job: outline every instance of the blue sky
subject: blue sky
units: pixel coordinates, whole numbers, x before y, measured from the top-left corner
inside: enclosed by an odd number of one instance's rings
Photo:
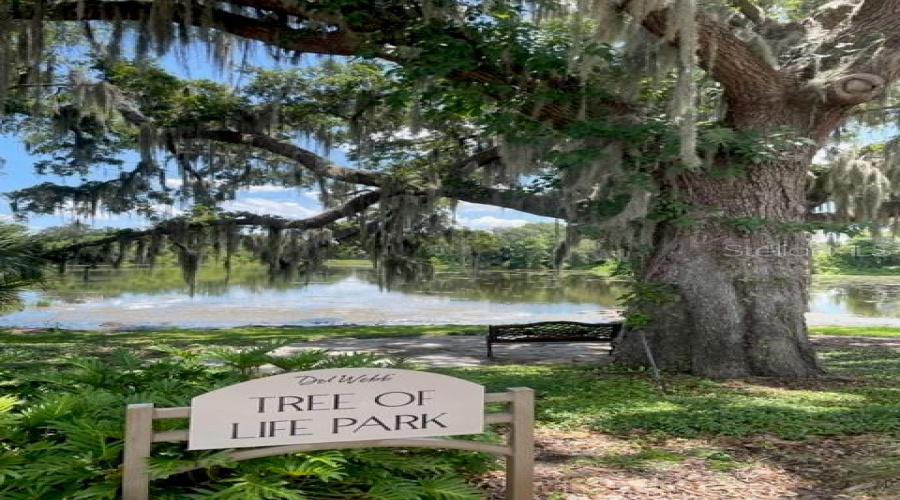
[[[256,186],[239,193],[237,199],[223,206],[227,210],[269,214],[292,218],[302,218],[316,213],[320,208],[316,193],[278,186]],[[0,136],[0,157],[4,161],[0,171],[0,193],[23,188],[47,181],[73,185],[78,182],[77,178],[69,179],[52,176],[41,177],[34,173],[33,165],[39,158],[29,154],[16,137]],[[464,226],[481,229],[500,227],[515,227],[530,222],[552,220],[492,206],[460,203],[457,212],[457,223]],[[91,219],[78,218],[70,214],[61,213],[53,216],[30,216],[26,222],[34,231],[75,220],[90,223],[97,227],[136,227],[145,225],[146,221],[139,217],[127,215],[99,214]],[[212,65],[207,62],[202,50],[195,47],[188,51],[189,65],[180,64],[172,56],[162,59],[163,66],[181,76],[191,78],[206,78],[234,83],[239,76],[236,72],[223,74],[213,70]],[[251,55],[252,63],[258,66],[274,67],[279,64],[273,59],[258,50]],[[8,200],[0,199],[0,221],[12,218]],[[100,180],[117,176],[118,171],[97,172],[93,177]],[[136,155],[125,155],[125,169],[133,168],[137,160]],[[345,159],[339,150],[330,155],[333,162],[342,163]],[[178,214],[183,207],[176,206],[169,210],[171,214]]]

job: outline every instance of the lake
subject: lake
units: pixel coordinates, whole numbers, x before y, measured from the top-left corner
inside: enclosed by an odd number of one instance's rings
[[[603,321],[617,316],[617,298],[625,292],[624,282],[581,272],[539,272],[485,271],[475,274],[452,272],[438,273],[433,279],[398,285],[389,290],[380,287],[372,270],[363,268],[332,268],[301,280],[271,281],[262,269],[250,267],[237,270],[228,281],[220,269],[210,268],[202,271],[194,297],[190,297],[177,269],[94,269],[86,281],[81,273],[70,273],[54,281],[47,291],[27,294],[28,306],[23,311],[0,316],[0,326],[79,328],[183,327],[223,327],[253,325],[410,324],[489,324],[556,320]],[[824,277],[815,279],[811,295],[809,319],[812,324],[900,325],[900,277]]]

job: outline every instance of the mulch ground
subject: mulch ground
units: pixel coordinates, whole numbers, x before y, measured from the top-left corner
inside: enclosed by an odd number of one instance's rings
[[[790,441],[771,436],[755,436],[750,438],[684,439],[653,439],[636,435],[618,436],[582,431],[563,431],[539,429],[536,436],[536,470],[537,498],[543,500],[767,500],[793,499],[800,500],[859,500],[863,499],[900,500],[900,469],[897,482],[869,493],[854,481],[853,471],[863,467],[867,459],[896,450],[899,443],[887,441],[882,435],[819,437],[805,441]],[[845,349],[859,347],[900,349],[900,338],[824,336],[815,336],[812,340],[818,350]],[[814,381],[766,381],[772,385],[794,389],[816,389],[841,383],[839,379]],[[485,483],[492,500],[503,499],[504,477],[502,471],[486,476]]]
[[[670,439],[662,441],[636,443],[634,437],[620,437],[587,432],[540,430],[537,436],[536,498],[550,500],[723,500],[730,499],[755,500],[796,499],[800,500],[881,499],[900,499],[900,494],[883,493],[879,496],[870,496],[853,489],[849,473],[866,459],[886,450],[884,436],[858,436],[820,439],[802,442],[784,440],[771,436],[758,436],[746,439]],[[493,499],[502,499],[503,474],[499,472],[487,477],[485,481]],[[668,453],[681,459],[634,460],[648,445],[656,456]]]

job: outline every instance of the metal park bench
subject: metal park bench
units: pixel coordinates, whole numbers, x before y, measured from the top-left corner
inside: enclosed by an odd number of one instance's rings
[[[487,357],[494,358],[493,351],[493,344],[510,343],[556,342],[605,342],[610,343],[611,347],[609,354],[613,354],[614,342],[622,332],[622,323],[587,323],[563,321],[543,322],[523,324],[490,325],[486,339]]]

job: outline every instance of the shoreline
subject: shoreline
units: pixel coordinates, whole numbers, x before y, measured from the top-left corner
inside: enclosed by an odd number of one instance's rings
[[[244,334],[251,336],[255,334],[274,335],[281,333],[288,335],[302,333],[306,336],[319,339],[338,338],[432,337],[449,336],[481,336],[486,334],[488,324],[353,324],[309,325],[268,325],[252,324],[239,326],[217,327],[138,326],[120,325],[110,325],[100,328],[23,327],[9,326],[0,326],[0,335],[45,335],[50,334],[64,336],[68,335],[87,334],[115,335],[132,333],[141,334],[156,332],[162,334],[171,334],[177,336],[184,333],[219,335]],[[900,337],[900,318],[895,325],[853,325],[809,324],[809,333],[811,337],[832,337],[836,336],[868,338]]]
[[[0,324],[0,330],[9,329],[87,331],[135,331],[158,330],[215,330],[249,328],[305,328],[328,327],[332,328],[363,327],[401,328],[423,326],[442,327],[453,326],[462,327],[487,326],[492,324],[527,323],[542,321],[576,321],[588,323],[617,322],[623,320],[619,311],[610,309],[597,311],[593,314],[581,316],[568,316],[507,318],[501,317],[492,320],[484,317],[474,318],[467,321],[442,321],[430,322],[413,319],[403,320],[345,321],[312,318],[295,322],[251,323],[203,321],[192,323],[172,324],[175,322],[146,322],[108,321],[100,323],[86,322],[81,324],[64,321],[43,321],[39,323]],[[806,313],[807,326],[811,328],[824,327],[845,327],[866,328],[879,327],[900,328],[900,317],[873,317],[850,315],[819,313]]]

